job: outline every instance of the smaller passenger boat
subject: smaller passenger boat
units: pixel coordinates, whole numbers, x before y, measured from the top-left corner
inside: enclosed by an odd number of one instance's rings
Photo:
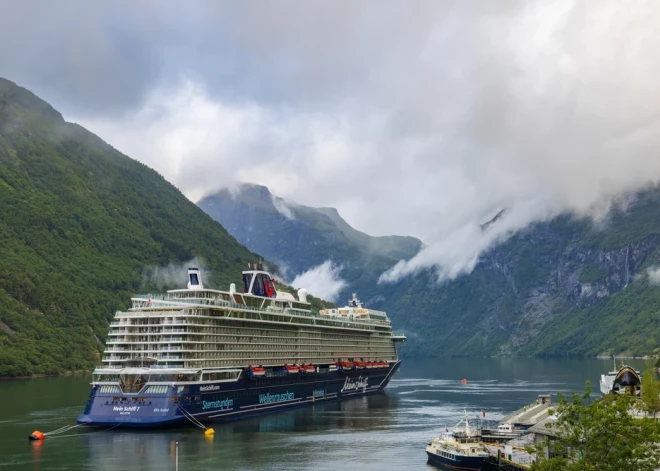
[[[600,382],[600,391],[603,396],[610,394],[629,394],[635,396],[640,396],[642,379],[640,372],[622,363],[619,369],[614,361],[614,369],[607,373],[601,375]]]
[[[445,428],[445,432],[441,437],[435,438],[427,444],[426,451],[429,463],[453,469],[474,471],[481,470],[484,462],[490,455],[478,432],[470,429],[467,413],[465,410],[465,417],[455,425],[451,431]],[[464,422],[464,429],[459,427]]]

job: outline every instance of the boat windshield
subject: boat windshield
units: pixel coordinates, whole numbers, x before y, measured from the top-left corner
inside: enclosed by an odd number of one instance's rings
[[[252,280],[253,274],[251,273],[245,273],[242,275],[243,291],[245,293],[249,293],[250,285]]]
[[[120,374],[120,386],[123,392],[128,393],[135,393],[140,391],[147,381],[148,379],[147,375],[139,374]]]

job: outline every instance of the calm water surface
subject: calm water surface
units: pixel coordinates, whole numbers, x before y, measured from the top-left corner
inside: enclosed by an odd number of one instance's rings
[[[495,422],[511,411],[536,400],[537,394],[582,391],[586,380],[590,380],[597,393],[599,374],[613,366],[611,360],[561,359],[406,359],[385,393],[340,403],[328,404],[215,426],[215,438],[209,439],[198,429],[192,427],[148,432],[89,430],[77,428],[61,438],[52,437],[43,442],[28,442],[27,437],[34,430],[49,431],[74,422],[88,397],[90,376],[0,382],[0,470],[93,470],[97,471],[132,470],[174,470],[174,442],[179,441],[179,467],[180,471],[197,470],[369,470],[436,469],[426,464],[425,443],[447,425],[451,426],[460,419],[464,407],[473,418],[486,410],[486,419]],[[630,360],[632,366],[643,370],[645,362]]]

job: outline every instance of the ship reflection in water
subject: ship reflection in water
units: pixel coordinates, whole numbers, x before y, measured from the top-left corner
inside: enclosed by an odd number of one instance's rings
[[[206,437],[200,429],[188,428],[165,429],[157,431],[124,431],[118,430],[86,434],[82,437],[89,451],[89,463],[96,471],[122,471],[128,469],[174,469],[177,441],[178,445],[179,468],[184,471],[189,469],[204,470],[251,468],[277,469],[277,464],[302,469],[314,466],[324,459],[333,460],[333,450],[316,447],[315,442],[327,443],[329,434],[336,441],[350,441],[354,439],[353,432],[358,432],[363,436],[370,431],[379,432],[392,427],[397,399],[385,393],[338,403],[330,403],[214,426],[215,434],[212,438]]]

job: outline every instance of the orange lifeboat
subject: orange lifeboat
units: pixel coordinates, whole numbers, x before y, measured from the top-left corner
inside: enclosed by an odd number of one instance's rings
[[[382,361],[378,362],[379,367],[383,368],[387,368],[389,365],[389,363],[385,361]]]
[[[300,370],[298,366],[296,365],[285,365],[284,367],[285,371],[289,374],[295,374],[299,373]]]
[[[305,365],[304,369],[305,373],[316,373],[316,367],[312,365]]]
[[[252,376],[264,376],[266,375],[266,371],[265,368],[257,366],[255,367],[250,367],[249,371]]]
[[[371,369],[375,367],[375,364],[372,362],[367,362],[366,364],[366,368],[369,369]]]
[[[358,369],[364,369],[365,367],[365,362],[361,361],[355,361],[354,364],[355,368]]]
[[[343,361],[345,362],[341,362],[341,366],[343,370],[351,370],[353,367],[353,363],[348,361]]]

